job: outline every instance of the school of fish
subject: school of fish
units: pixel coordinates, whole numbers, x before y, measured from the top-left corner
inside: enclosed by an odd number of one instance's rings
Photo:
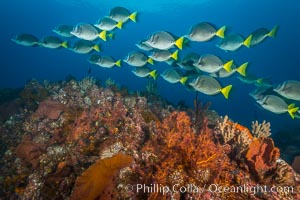
[[[133,68],[132,73],[137,76],[143,78],[147,77],[155,80],[160,76],[166,81],[173,84],[179,83],[183,85],[187,90],[199,92],[208,95],[214,95],[221,94],[228,100],[233,85],[223,85],[220,80],[227,77],[237,74],[237,78],[244,83],[249,84],[254,84],[257,88],[249,94],[261,108],[277,114],[287,113],[292,119],[300,117],[299,107],[296,106],[296,102],[300,100],[300,81],[292,80],[285,81],[276,85],[269,80],[247,73],[248,61],[239,64],[235,63],[234,59],[226,60],[217,55],[209,54],[204,54],[200,55],[195,52],[185,54],[183,49],[188,48],[189,42],[206,42],[211,40],[216,37],[220,38],[220,42],[215,46],[227,52],[236,51],[241,48],[252,48],[260,44],[268,38],[274,38],[279,30],[277,25],[270,30],[266,28],[259,28],[255,30],[246,37],[239,34],[226,32],[226,26],[216,27],[212,23],[206,22],[200,22],[191,26],[190,30],[186,34],[179,37],[167,31],[162,30],[149,34],[149,37],[142,39],[135,44],[138,49],[130,52],[122,59],[114,59],[113,57],[100,55],[93,53],[101,51],[99,40],[105,42],[114,39],[116,29],[122,29],[124,23],[133,22],[137,22],[137,18],[138,12],[132,12],[123,7],[115,7],[110,10],[108,15],[101,18],[95,24],[81,23],[74,25],[59,25],[53,28],[53,32],[58,36],[46,36],[40,39],[31,34],[25,33],[17,35],[12,39],[13,42],[25,46],[37,46],[54,49],[61,48],[65,48],[80,54],[89,54],[93,52],[88,59],[89,63],[105,68],[120,67],[125,63]],[[154,68],[156,62],[165,62],[170,66],[162,72],[158,74],[158,69]],[[75,37],[75,42],[71,45],[70,40],[74,40]]]

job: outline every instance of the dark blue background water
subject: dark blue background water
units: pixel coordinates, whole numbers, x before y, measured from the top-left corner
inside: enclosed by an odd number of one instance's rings
[[[123,59],[131,50],[138,50],[135,44],[155,31],[164,30],[171,32],[179,36],[187,33],[191,25],[205,21],[210,22],[219,27],[225,25],[229,27],[228,32],[239,33],[246,36],[256,29],[262,27],[270,29],[275,25],[280,25],[277,37],[273,39],[268,38],[265,42],[251,49],[243,48],[236,52],[227,53],[215,47],[218,38],[206,43],[192,43],[191,48],[184,50],[184,52],[194,51],[200,54],[211,53],[227,59],[233,59],[236,63],[241,64],[246,61],[250,62],[248,71],[259,76],[271,78],[275,84],[289,79],[300,80],[300,60],[299,50],[300,42],[299,38],[300,32],[299,23],[300,1],[263,0],[242,1],[238,0],[190,1],[183,0],[179,1],[165,0],[148,1],[134,0],[99,1],[93,0],[88,1],[38,0],[1,0],[0,5],[1,32],[0,37],[1,50],[0,88],[13,87],[22,87],[30,79],[35,78],[40,81],[47,80],[54,81],[63,79],[70,74],[80,79],[88,75],[88,69],[92,67],[92,76],[99,79],[104,80],[110,77],[118,83],[128,86],[130,90],[144,90],[148,80],[136,77],[131,72],[132,68],[125,63],[122,68],[105,69],[92,65],[87,62],[88,55],[80,55],[66,49],[49,49],[37,47],[33,48],[18,45],[9,40],[19,33],[31,33],[40,38],[49,35],[56,35],[51,31],[56,25],[63,24],[75,25],[81,22],[94,23],[100,18],[108,14],[110,9],[115,6],[124,6],[130,10],[139,12],[138,23],[128,22],[122,30],[117,30],[115,40],[105,43],[99,40],[103,50],[100,55],[110,55],[117,59]],[[200,99],[205,102],[209,101],[213,102],[211,108],[216,110],[222,115],[228,114],[230,118],[243,124],[249,126],[253,120],[263,120],[270,121],[272,130],[278,130],[299,127],[300,120],[292,120],[287,114],[279,115],[260,109],[256,106],[254,100],[247,94],[256,87],[242,83],[235,77],[221,80],[222,84],[233,84],[234,89],[229,100],[225,100],[222,95],[210,96],[200,95]],[[185,90],[180,84],[172,85],[159,78],[158,82],[159,92],[163,97],[175,104],[183,99],[188,105],[192,106],[195,94]],[[159,64],[155,66],[160,72],[169,66],[165,64]]]

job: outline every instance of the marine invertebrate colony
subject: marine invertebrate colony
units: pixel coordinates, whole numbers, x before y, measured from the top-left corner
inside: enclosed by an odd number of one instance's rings
[[[280,155],[279,153],[279,149],[275,147],[274,148],[274,143],[272,139],[268,138],[255,138],[250,145],[247,153],[246,156],[249,168],[253,172],[252,174],[260,180],[262,181],[267,178],[267,173],[276,168],[276,162]]]
[[[106,158],[102,160],[101,159],[87,169],[81,176],[77,178],[72,195],[70,199],[72,200],[81,199],[93,200],[102,195],[102,199],[104,199],[102,194],[106,187],[112,184],[108,181],[112,181],[112,176],[119,170],[131,164],[133,160],[130,156],[123,154],[119,153],[110,158]]]
[[[275,146],[273,140],[264,134],[252,134],[248,128],[233,122],[226,116],[222,118],[207,108],[197,103],[196,111],[192,112],[183,108],[179,111],[154,94],[147,96],[132,95],[123,92],[117,88],[106,88],[96,85],[94,81],[88,83],[88,87],[82,87],[74,80],[60,83],[49,83],[46,88],[40,85],[40,91],[47,91],[48,96],[46,100],[41,99],[37,110],[21,109],[6,122],[0,125],[0,129],[3,135],[3,158],[0,162],[0,167],[6,176],[0,178],[0,194],[5,198],[36,199],[77,199],[83,196],[88,199],[220,199],[265,199],[276,198],[297,199],[300,195],[290,192],[258,193],[253,194],[248,192],[237,193],[213,192],[206,187],[210,185],[235,188],[240,185],[254,186],[261,183],[268,187],[289,185],[295,189],[299,190],[299,177],[287,163],[279,159],[279,150]],[[149,187],[155,185],[171,188],[175,185],[177,190],[169,190],[165,192],[151,192],[137,189],[138,183]],[[190,185],[193,189],[182,192],[177,189]],[[198,188],[206,188],[201,193]],[[128,190],[128,185],[132,186],[132,190]]]

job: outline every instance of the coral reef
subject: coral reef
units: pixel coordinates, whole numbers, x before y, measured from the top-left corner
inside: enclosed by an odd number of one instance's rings
[[[24,101],[25,106],[29,108],[27,109],[34,109],[36,108],[38,103],[46,98],[49,94],[47,89],[36,80],[32,80],[28,82],[24,88],[20,93],[20,96],[23,103]]]
[[[293,169],[298,173],[300,173],[300,156],[296,156],[294,159],[293,163],[292,164]]]
[[[265,181],[267,178],[266,176],[271,173],[268,173],[276,168],[276,162],[280,155],[279,150],[278,148],[274,147],[274,143],[272,139],[270,138],[255,138],[251,143],[247,152],[246,156],[248,165],[252,173],[257,179],[261,181]]]
[[[235,165],[231,165],[229,159],[226,155],[221,146],[213,142],[213,131],[209,129],[204,125],[200,133],[193,132],[190,118],[186,112],[177,112],[175,111],[165,118],[162,123],[157,124],[156,132],[151,135],[151,138],[142,150],[142,160],[145,166],[141,164],[142,168],[137,168],[137,174],[141,174],[142,182],[148,185],[155,183],[161,184],[170,188],[176,184],[183,185],[187,183],[194,184],[198,186],[202,186],[210,182],[220,183],[225,184],[229,184],[226,179],[230,171],[234,170]],[[152,193],[148,196],[145,194],[141,194],[138,199],[164,199],[174,197],[174,193],[171,192],[167,194]],[[186,194],[186,198],[193,198],[194,194]]]
[[[21,92],[21,89],[5,88],[1,89],[0,87],[0,105],[6,102],[12,101],[13,100],[17,98],[19,93]]]
[[[78,82],[72,78],[56,83],[44,82],[44,85],[34,81],[29,82],[16,100],[20,102],[15,110],[0,123],[1,140],[0,159],[0,199],[78,199],[83,196],[87,199],[220,199],[299,199],[300,183],[300,175],[286,162],[280,157],[280,153],[270,136],[270,124],[253,122],[252,132],[246,127],[230,120],[228,116],[219,117],[216,112],[209,110],[209,104],[204,105],[195,99],[195,110],[183,108],[176,109],[155,93],[155,85],[148,85],[145,92],[130,94],[126,88],[119,87],[111,78],[105,82],[106,86],[99,85],[95,79],[90,77]],[[251,187],[256,190],[235,191],[239,186]],[[281,190],[268,191],[275,186],[281,188]],[[256,189],[260,185],[268,190]],[[294,165],[300,162],[297,158]],[[283,190],[288,186],[290,191]]]
[[[105,194],[105,188],[111,184],[112,184],[114,174],[121,169],[131,164],[133,160],[130,156],[120,153],[119,153],[109,158],[101,159],[91,166],[78,177],[75,183],[74,188],[72,194],[70,198],[72,200],[79,200],[84,199],[89,200],[93,200],[100,197],[103,199],[108,199],[104,195],[108,195],[109,198],[113,198],[113,195],[106,191],[107,194]]]
[[[58,102],[51,100],[45,100],[40,103],[39,104],[37,111],[35,112],[36,116],[36,117],[43,118],[47,118],[53,120],[58,119],[58,118],[60,115],[65,109],[64,105]]]
[[[252,133],[254,136],[259,138],[260,137],[269,137],[271,134],[270,124],[268,121],[268,124],[265,120],[260,124],[259,125],[258,121],[252,122],[252,126],[251,124],[252,129]]]
[[[15,151],[15,152],[17,156],[18,157],[31,164],[32,167],[35,168],[39,165],[40,160],[39,158],[46,150],[46,145],[42,144],[37,144],[32,141],[32,137],[31,139],[30,136],[25,136],[22,141],[17,147]]]
[[[297,127],[292,129],[288,127],[287,126],[285,130],[282,130],[271,135],[276,145],[280,148],[281,152],[281,157],[290,164],[292,164],[293,161],[296,156],[300,156],[300,136],[299,132],[300,126]]]

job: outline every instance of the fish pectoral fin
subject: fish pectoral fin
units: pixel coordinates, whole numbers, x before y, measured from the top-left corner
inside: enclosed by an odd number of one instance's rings
[[[227,100],[229,98],[229,94],[232,88],[232,85],[229,85],[225,87],[220,90],[220,91]]]

